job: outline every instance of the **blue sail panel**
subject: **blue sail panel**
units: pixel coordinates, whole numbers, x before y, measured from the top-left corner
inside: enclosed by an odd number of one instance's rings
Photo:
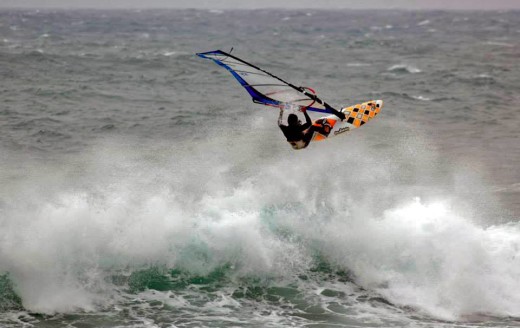
[[[203,58],[210,59],[218,65],[222,67],[229,71],[235,78],[246,90],[252,97],[253,101],[264,104],[268,105],[277,106],[282,104],[281,102],[271,99],[258,92],[255,88],[248,84],[241,75],[245,75],[246,73],[236,71],[222,61],[215,57],[219,55],[218,52],[210,52],[208,53],[201,53],[197,55]]]
[[[318,112],[331,113],[325,105],[320,99],[310,93],[308,89],[297,87],[252,64],[246,62],[234,56],[219,50],[196,54],[203,58],[212,60],[213,62],[229,71],[251,96],[254,102],[276,107],[289,106],[305,107],[309,110]]]

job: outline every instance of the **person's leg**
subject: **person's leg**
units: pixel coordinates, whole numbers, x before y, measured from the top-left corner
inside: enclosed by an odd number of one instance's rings
[[[313,125],[311,125],[311,127],[305,131],[303,140],[305,143],[305,147],[307,147],[309,143],[310,143],[315,132],[317,132],[319,128]]]

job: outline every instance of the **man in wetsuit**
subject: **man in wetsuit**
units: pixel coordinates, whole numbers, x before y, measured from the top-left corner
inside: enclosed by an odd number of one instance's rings
[[[283,112],[283,108],[280,109],[280,113],[278,121],[278,125],[287,139],[287,143],[288,141],[294,149],[301,149],[306,148],[312,139],[314,132],[317,132],[316,127],[312,125],[312,122],[304,106],[301,109],[305,116],[306,122],[302,125],[296,114],[291,113],[288,117],[288,125],[283,125],[282,122]],[[345,119],[345,115],[343,113],[336,110],[332,109],[333,113],[341,119],[341,120]]]

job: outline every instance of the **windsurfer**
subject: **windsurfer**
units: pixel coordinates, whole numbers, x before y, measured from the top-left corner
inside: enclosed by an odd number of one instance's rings
[[[305,124],[302,124],[297,115],[293,113],[289,114],[287,120],[288,125],[284,125],[282,122],[284,109],[280,107],[280,113],[278,121],[278,125],[287,139],[287,140],[295,150],[306,148],[309,144],[312,139],[314,132],[318,131],[316,126],[312,125],[312,122],[307,112],[307,107],[303,107],[299,110],[303,112],[306,120]],[[338,116],[341,120],[345,119],[345,115],[341,112],[334,110],[334,114]]]

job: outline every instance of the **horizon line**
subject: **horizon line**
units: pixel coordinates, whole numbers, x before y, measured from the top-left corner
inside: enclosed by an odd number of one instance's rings
[[[230,8],[225,7],[219,8],[215,7],[211,8],[187,7],[163,6],[142,7],[138,6],[112,6],[106,7],[72,6],[4,6],[0,5],[0,10],[78,10],[166,10],[180,10],[219,11],[242,11],[265,10],[308,10],[323,11],[346,10],[361,11],[365,10],[376,11],[434,11],[457,12],[468,12],[491,11],[499,12],[504,11],[520,11],[520,8],[507,7],[501,8],[438,8],[434,7],[428,8],[418,8],[396,7],[381,8],[363,7],[354,8],[340,7],[327,8],[305,7],[268,7],[246,8]]]

